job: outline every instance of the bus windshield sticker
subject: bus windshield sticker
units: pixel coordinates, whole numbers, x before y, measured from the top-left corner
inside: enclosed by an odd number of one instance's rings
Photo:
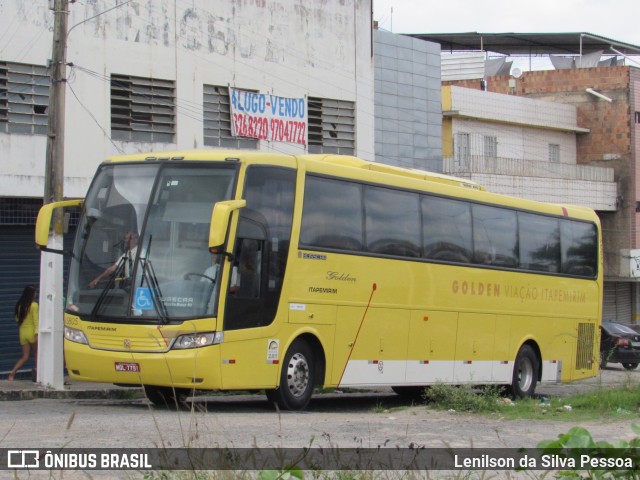
[[[153,302],[149,288],[138,287],[136,290],[134,305],[134,308],[140,310],[148,310],[153,309]]]

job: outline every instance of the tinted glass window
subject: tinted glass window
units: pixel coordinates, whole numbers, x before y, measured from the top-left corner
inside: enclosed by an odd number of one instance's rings
[[[472,241],[471,230],[472,226],[470,205],[466,202],[423,195],[421,204],[423,220],[424,257],[429,259],[467,263],[471,261]]]
[[[366,245],[368,251],[374,253],[411,257],[420,257],[420,227],[419,194],[398,191],[386,188],[366,186],[364,190]]]
[[[362,186],[358,184],[309,176],[306,180],[305,196],[300,238],[301,244],[320,247],[348,250],[361,250],[363,246],[363,227]]]
[[[282,168],[253,166],[248,169],[245,185],[244,196],[247,202],[246,207],[241,209],[236,238],[229,289],[226,306],[225,329],[229,330],[269,325],[275,317],[283,282],[290,241],[295,187],[295,171]]]
[[[597,268],[598,251],[597,242],[597,231],[595,225],[587,223],[572,221],[564,221],[561,226],[561,236],[562,250],[561,254],[562,266],[562,272],[567,274],[590,277],[596,276]]]
[[[519,225],[520,263],[521,268],[530,270],[557,273],[560,269],[560,232],[558,219],[551,218],[533,214],[519,213],[518,216]]]
[[[518,266],[517,255],[517,220],[515,211],[480,205],[473,205],[474,263],[503,267],[514,267]]]

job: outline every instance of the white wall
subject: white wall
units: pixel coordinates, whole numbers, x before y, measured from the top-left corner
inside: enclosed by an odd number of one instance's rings
[[[572,133],[530,127],[496,123],[490,123],[476,120],[455,118],[452,125],[455,142],[457,133],[470,133],[471,155],[484,155],[483,136],[497,136],[497,156],[512,159],[523,159],[544,162],[549,162],[549,144],[558,144],[560,149],[560,163],[576,165],[576,135]]]
[[[102,14],[115,5],[111,0],[71,3],[67,58],[75,67],[69,69],[66,108],[65,197],[83,196],[96,167],[106,156],[122,152],[196,148],[203,147],[202,118],[202,84],[227,85],[293,97],[306,95],[356,102],[356,155],[369,160],[374,160],[374,93],[370,0],[328,0],[321,2],[301,2],[294,0],[248,0],[231,2],[227,0],[139,0]],[[142,144],[110,140],[110,99],[109,78],[112,73],[175,80],[177,89],[176,144]],[[7,0],[0,3],[0,36],[0,61],[45,65],[51,54],[51,28],[54,20],[45,0]],[[45,136],[0,134],[0,185],[3,196],[42,196],[45,159]],[[260,150],[303,154],[304,147],[291,144],[261,142]]]

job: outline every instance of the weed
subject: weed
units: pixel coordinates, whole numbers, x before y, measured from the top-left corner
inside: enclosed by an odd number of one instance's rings
[[[467,385],[457,386],[441,384],[436,384],[425,390],[424,397],[431,406],[438,409],[443,409],[474,413],[490,413],[498,411],[500,398],[500,389],[496,387],[490,387],[480,390],[475,389]]]

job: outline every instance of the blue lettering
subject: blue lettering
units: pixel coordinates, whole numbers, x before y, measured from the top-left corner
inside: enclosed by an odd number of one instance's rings
[[[250,99],[251,101],[250,94],[247,92],[243,92],[244,106],[243,110],[249,112],[251,112],[251,106]]]
[[[236,96],[237,94],[235,89],[231,89],[232,94],[231,95],[231,101],[234,108],[235,110],[237,107],[237,103]]]

